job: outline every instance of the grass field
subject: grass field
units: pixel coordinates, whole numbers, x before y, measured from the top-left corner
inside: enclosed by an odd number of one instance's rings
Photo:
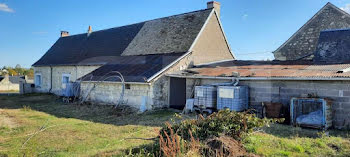
[[[350,136],[349,132],[345,131],[329,130],[331,131],[325,132],[308,129],[297,128],[285,125],[275,124],[270,127],[263,129],[263,132],[256,132],[247,137],[243,142],[245,147],[249,152],[260,155],[265,156],[306,156],[350,156]]]
[[[47,95],[34,95],[30,96],[0,96],[0,156],[4,155],[13,156],[107,156],[113,154],[119,154],[125,150],[145,144],[148,144],[152,141],[136,139],[127,139],[130,138],[151,138],[157,136],[157,130],[163,123],[171,118],[174,112],[169,111],[159,111],[141,114],[134,114],[122,116],[120,112],[113,111],[111,107],[89,106],[65,105],[57,100],[55,96]]]
[[[148,140],[136,139],[139,138],[152,138],[157,136],[157,131],[164,123],[172,118],[174,112],[169,110],[149,112],[141,114],[128,114],[126,110],[114,110],[110,107],[102,106],[86,105],[82,106],[76,105],[64,105],[57,97],[50,95],[33,95],[19,96],[0,96],[0,156],[91,156],[108,156],[124,154],[132,148],[139,147],[145,145],[152,145],[152,141]],[[248,151],[261,156],[350,156],[350,148],[349,133],[346,131],[329,131],[328,136],[318,130],[303,129],[279,124],[275,124],[268,128],[263,128],[261,131],[255,132],[244,139],[243,144]]]

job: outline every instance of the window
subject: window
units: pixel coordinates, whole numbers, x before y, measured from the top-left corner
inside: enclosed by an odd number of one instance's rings
[[[70,74],[63,74],[62,77],[62,87],[65,88],[67,87],[65,86],[69,83],[70,79]]]
[[[125,84],[125,89],[130,89],[130,84]]]
[[[42,74],[35,74],[35,86],[37,87],[41,87],[42,80],[41,75]]]
[[[63,76],[62,83],[64,84],[69,83],[69,76]]]

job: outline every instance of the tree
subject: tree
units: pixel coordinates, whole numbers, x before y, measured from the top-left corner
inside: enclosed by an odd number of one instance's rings
[[[18,74],[15,70],[11,68],[12,69],[8,69],[9,75],[14,76],[18,75]]]
[[[15,67],[15,69],[21,69],[21,65],[19,64],[18,63]]]

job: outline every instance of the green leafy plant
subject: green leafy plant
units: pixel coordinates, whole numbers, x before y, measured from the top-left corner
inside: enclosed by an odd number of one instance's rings
[[[218,112],[212,114],[205,118],[200,115],[198,119],[186,120],[175,124],[170,128],[167,126],[163,127],[161,131],[161,136],[166,137],[164,133],[170,134],[172,129],[184,139],[189,140],[191,139],[191,135],[189,133],[189,129],[194,137],[195,137],[202,141],[207,139],[211,137],[218,137],[221,135],[226,135],[231,137],[237,140],[241,140],[244,135],[251,133],[254,129],[266,126],[273,122],[280,121],[277,119],[261,119],[257,117],[253,114],[249,114],[249,112],[236,112],[232,111],[228,110],[221,110]]]

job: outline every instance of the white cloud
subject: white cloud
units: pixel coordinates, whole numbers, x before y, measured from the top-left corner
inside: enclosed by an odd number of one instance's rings
[[[0,3],[0,11],[9,12],[14,12],[14,10],[8,7],[8,5],[4,3]]]
[[[242,14],[242,19],[245,20],[248,18],[248,14],[244,14],[243,16]]]
[[[346,3],[344,7],[341,7],[341,9],[349,13],[350,13],[350,3],[347,4]]]

